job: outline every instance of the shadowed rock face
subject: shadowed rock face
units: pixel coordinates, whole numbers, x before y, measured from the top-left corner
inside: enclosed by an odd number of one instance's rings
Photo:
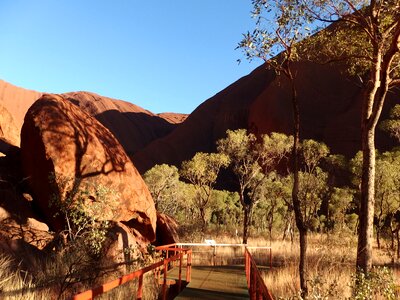
[[[156,240],[155,244],[156,246],[160,245],[164,245],[173,244],[179,242],[179,239],[177,231],[178,227],[178,223],[171,217],[167,215],[161,213],[157,213],[157,223]]]
[[[201,151],[206,152],[215,151],[215,142],[224,136],[227,129],[247,128],[252,132],[260,134],[264,133],[281,132],[292,135],[293,129],[291,96],[289,81],[283,76],[275,77],[272,71],[266,70],[265,66],[261,66],[247,76],[240,79],[202,104],[177,128],[170,135],[154,141],[146,147],[135,154],[132,161],[142,174],[156,164],[164,163],[178,165],[184,160],[190,159],[195,153]],[[324,66],[311,63],[295,63],[296,82],[299,98],[301,125],[301,139],[313,139],[324,142],[330,147],[332,152],[342,154],[351,157],[361,149],[360,134],[361,95],[360,83],[358,79],[344,76],[332,66]],[[400,90],[396,89],[388,95],[381,119],[387,118],[389,110],[396,102],[400,102]],[[387,135],[378,129],[376,141],[377,147],[381,149],[389,149],[395,144]]]
[[[104,218],[116,221],[128,221],[132,223],[135,229],[139,231],[146,240],[151,241],[155,239],[156,212],[152,198],[143,180],[118,142],[110,132],[95,119],[59,95],[45,95],[32,105],[26,115],[21,134],[21,153],[23,170],[28,179],[38,205],[45,216],[48,223],[55,229],[59,230],[64,228],[63,220],[53,218],[55,212],[54,208],[49,208],[50,199],[55,196],[63,199],[68,195],[75,197],[74,192],[77,188],[88,188],[89,194],[86,201],[97,201],[90,187],[107,187],[113,192],[109,197],[109,206],[103,211]]]
[[[131,155],[148,144],[152,141],[168,134],[180,123],[188,116],[184,114],[168,113],[164,113],[157,115],[131,103],[106,97],[101,96],[94,93],[84,92],[73,92],[63,94],[64,97],[84,111],[92,116],[96,117],[101,123],[111,131],[124,148],[128,155]],[[19,146],[20,142],[20,137],[19,133],[23,123],[25,115],[31,105],[44,94],[42,93],[21,88],[0,80],[0,126],[3,133],[0,132],[0,138],[4,138],[12,145]],[[7,119],[1,116],[7,115]],[[8,112],[3,113],[4,109]],[[8,117],[11,116],[12,120]]]
[[[63,94],[64,97],[98,120],[107,128],[111,131],[124,148],[129,156],[146,146],[152,141],[168,134],[176,127],[180,119],[183,120],[185,115],[181,116],[178,114],[168,114],[160,116],[154,114],[134,104],[123,101],[100,96],[94,93],[82,92],[75,92]]]

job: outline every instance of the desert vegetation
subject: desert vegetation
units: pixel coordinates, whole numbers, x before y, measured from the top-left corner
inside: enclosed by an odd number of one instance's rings
[[[301,298],[298,277],[299,254],[296,250],[299,242],[299,236],[295,223],[295,215],[292,202],[293,175],[290,165],[290,154],[293,138],[282,134],[276,134],[256,136],[242,129],[227,132],[227,137],[217,142],[217,150],[226,156],[227,164],[222,175],[206,178],[213,179],[212,188],[202,189],[192,181],[186,180],[185,172],[189,162],[198,161],[203,155],[195,154],[196,158],[183,163],[181,170],[173,166],[157,165],[146,173],[144,177],[157,203],[159,210],[174,217],[181,224],[180,231],[181,240],[200,243],[204,238],[214,238],[221,243],[224,235],[230,237],[230,241],[272,245],[274,256],[274,270],[264,275],[275,296],[284,298],[293,297]],[[312,140],[303,140],[299,146],[299,188],[298,195],[301,205],[301,211],[310,234],[309,252],[305,261],[308,269],[307,274],[311,295],[319,294],[328,297],[350,298],[359,293],[355,284],[361,280],[355,268],[357,245],[358,215],[360,204],[360,189],[362,153],[349,160],[343,156],[331,154],[328,147],[323,143]],[[363,283],[378,294],[382,285],[387,284],[390,292],[382,297],[395,293],[393,274],[399,261],[399,249],[398,230],[400,222],[398,215],[400,202],[399,177],[400,157],[398,148],[377,154],[376,166],[375,237],[374,268],[370,276],[362,277]],[[199,192],[207,192],[207,203],[199,210]],[[205,168],[196,168],[199,173],[207,174]],[[251,210],[247,211],[246,205],[251,205]],[[228,143],[231,151],[226,150]]]

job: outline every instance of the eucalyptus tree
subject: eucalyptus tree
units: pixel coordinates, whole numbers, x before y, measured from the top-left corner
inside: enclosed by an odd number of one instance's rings
[[[388,91],[395,86],[400,84],[399,69],[400,35],[400,0],[282,0],[252,0],[255,7],[255,15],[264,13],[260,20],[272,20],[278,27],[278,31],[270,31],[261,31],[260,38],[251,41],[261,44],[257,49],[282,49],[279,28],[283,28],[293,36],[302,38],[301,33],[307,24],[316,34],[305,42],[297,43],[299,39],[294,38],[288,41],[294,41],[294,48],[301,59],[309,59],[326,63],[340,62],[347,72],[360,78],[360,83],[363,91],[361,115],[361,136],[363,157],[361,189],[361,204],[359,214],[359,226],[357,259],[356,266],[363,272],[369,272],[372,266],[372,245],[373,231],[375,172],[375,131]],[[289,11],[283,14],[279,11]],[[328,29],[324,28],[331,24]],[[260,32],[256,29],[255,33]]]
[[[300,282],[302,291],[307,295],[307,290],[304,266],[305,262],[307,238],[307,227],[301,211],[301,204],[298,197],[299,189],[299,156],[300,134],[300,111],[294,71],[292,65],[296,61],[300,59],[297,49],[298,42],[310,35],[310,29],[308,26],[308,18],[301,6],[298,6],[296,1],[290,0],[252,0],[253,7],[252,16],[255,21],[255,26],[254,30],[243,35],[243,38],[237,47],[243,49],[247,59],[251,60],[255,58],[262,59],[268,68],[274,70],[277,75],[283,74],[289,81],[291,89],[291,99],[293,111],[293,145],[292,149],[293,175],[292,200],[295,217],[296,225],[299,231],[300,239],[300,261],[299,266]]]
[[[169,209],[167,207],[170,205],[175,205],[173,200],[174,196],[178,193],[179,189],[178,187],[179,183],[179,175],[178,170],[175,166],[171,166],[166,164],[156,165],[144,174],[143,178],[154,200],[156,209],[165,213],[168,213]]]
[[[191,160],[183,161],[180,172],[181,176],[186,179],[192,184],[193,184],[196,190],[196,196],[194,200],[194,204],[199,212],[202,224],[202,230],[205,231],[207,224],[206,215],[206,211],[210,204],[210,201],[212,197],[213,188],[216,182],[220,169],[229,165],[229,158],[227,155],[219,153],[206,153],[198,152]]]
[[[377,153],[375,184],[375,206],[374,213],[376,233],[377,244],[380,249],[381,243],[381,237],[384,231],[390,230],[391,235],[396,234],[396,230],[391,226],[395,221],[395,214],[400,208],[400,152],[395,150],[395,151],[386,152],[381,154]],[[359,152],[351,161],[351,169],[354,176],[353,183],[358,186],[361,182],[362,168],[362,152]],[[393,243],[393,235],[392,237],[392,245]]]
[[[280,224],[286,225],[288,215],[291,215],[287,212],[291,211],[291,207],[287,205],[288,201],[291,197],[292,182],[287,180],[287,178],[280,175],[273,170],[255,190],[255,198],[257,203],[255,216],[258,220],[256,223],[261,227],[268,229],[270,241],[272,238],[272,234],[273,228]]]
[[[253,134],[248,132],[244,129],[239,129],[234,131],[228,129],[226,138],[217,141],[217,148],[219,152],[227,155],[230,159],[232,169],[237,179],[239,198],[243,211],[243,243],[246,244],[249,236],[249,231],[253,208],[257,201],[256,194],[257,189],[265,179],[268,173],[275,169],[282,159],[286,157],[291,150],[292,138],[283,134],[273,133],[270,136],[265,134],[258,138]]]
[[[363,93],[361,115],[361,142],[363,155],[361,189],[361,199],[359,217],[357,260],[356,267],[364,272],[369,272],[372,266],[372,248],[375,193],[375,131],[388,91],[400,83],[399,63],[400,41],[400,0],[389,0],[385,1],[373,0],[341,0],[337,1],[327,0],[300,0],[299,4],[318,30],[327,24],[334,24],[328,28],[318,33],[305,48],[304,54],[314,60],[325,62],[341,61],[346,67],[346,72],[359,77]],[[318,55],[314,54],[318,49]]]

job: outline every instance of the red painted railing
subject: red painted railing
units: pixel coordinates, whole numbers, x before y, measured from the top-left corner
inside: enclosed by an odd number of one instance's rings
[[[180,292],[182,288],[182,276],[183,258],[186,254],[186,283],[190,282],[191,278],[191,267],[192,251],[191,249],[173,248],[169,245],[158,247],[155,249],[161,251],[166,251],[166,258],[149,266],[106,283],[102,285],[76,295],[71,299],[76,300],[90,300],[97,296],[107,292],[125,283],[138,278],[138,281],[136,293],[136,299],[142,299],[143,293],[143,275],[153,270],[159,282],[161,272],[163,274],[162,295],[162,299],[166,299],[167,293],[167,277],[169,264],[174,262],[179,261],[179,267],[178,288]],[[169,257],[169,252],[174,252],[173,256]]]
[[[245,249],[245,268],[246,276],[248,287],[250,298],[252,300],[273,300],[272,296],[264,282],[264,281],[260,273],[254,260],[247,247]],[[272,254],[270,250],[270,259]],[[270,261],[271,264],[271,258]]]

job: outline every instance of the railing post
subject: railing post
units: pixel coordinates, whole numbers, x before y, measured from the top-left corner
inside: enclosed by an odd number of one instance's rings
[[[269,256],[270,270],[272,270],[272,247],[270,247]]]
[[[186,282],[190,282],[191,280],[191,274],[192,258],[192,250],[190,249],[187,253],[187,259],[186,276]]]
[[[137,292],[136,299],[140,300],[142,299],[143,283],[143,275],[142,273],[139,277],[138,284],[138,288]]]
[[[178,284],[178,290],[180,293],[181,289],[181,283],[182,279],[181,281],[182,275],[182,266],[183,254],[184,253],[180,252],[179,263],[179,269]]]
[[[257,275],[256,271],[252,262],[251,261],[250,274],[251,272],[250,281],[250,299],[252,300],[256,300],[257,292]]]
[[[167,275],[168,261],[166,258],[164,261],[164,275],[163,280],[162,295],[162,299],[165,300],[166,300],[167,283]]]

